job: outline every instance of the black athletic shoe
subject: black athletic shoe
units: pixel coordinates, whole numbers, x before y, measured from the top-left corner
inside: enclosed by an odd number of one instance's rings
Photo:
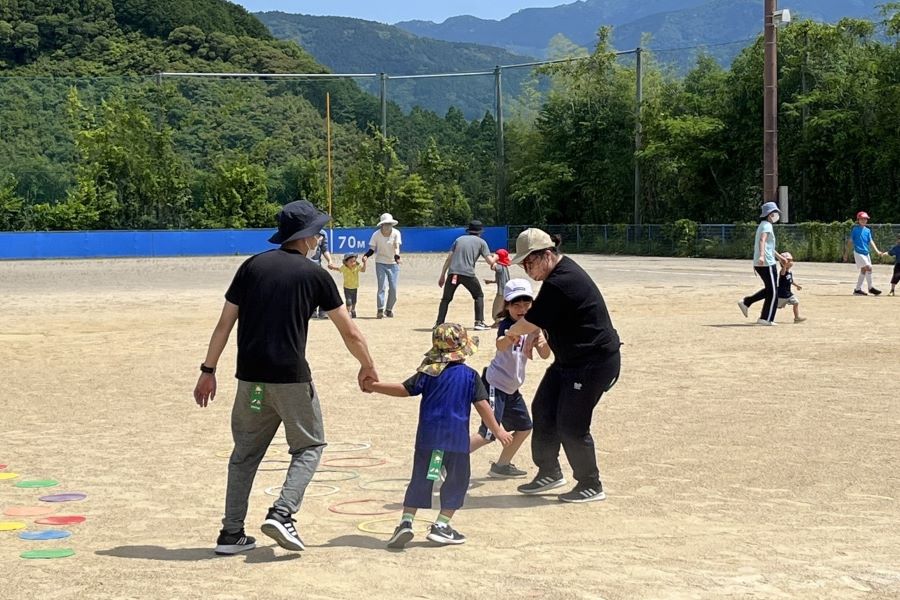
[[[404,548],[407,543],[413,539],[414,535],[411,521],[402,521],[395,529],[394,533],[387,543],[387,548],[400,549]]]
[[[444,545],[457,545],[465,543],[466,539],[464,535],[455,530],[448,524],[440,524],[436,523],[431,526],[429,534],[426,536],[429,541]]]
[[[853,293],[853,295],[858,296],[867,296],[868,294],[860,289],[855,289]]]
[[[266,519],[261,527],[261,531],[268,536],[276,541],[277,544],[283,548],[294,551],[301,551],[305,549],[305,545],[299,536],[294,525],[295,521],[291,516],[280,512],[273,507],[269,509]]]
[[[377,313],[376,318],[379,319],[383,319],[384,317],[384,311],[382,310],[378,310]]]
[[[217,540],[217,544],[214,551],[218,555],[233,555],[242,552],[254,549],[256,547],[255,538],[246,536],[244,530],[242,529],[235,533],[229,533],[224,530],[221,530]]]
[[[875,288],[869,288],[868,293],[875,296],[881,295],[882,293],[881,291]]]
[[[354,319],[357,318],[357,314],[355,310],[350,312],[352,318]]]
[[[393,318],[394,316],[394,314],[392,310],[385,310],[385,314],[384,312],[385,317],[389,318]]]
[[[527,494],[534,494],[546,491],[560,487],[567,483],[565,478],[561,473],[547,474],[543,474],[539,472],[532,482],[518,486],[517,489],[520,493]]]
[[[569,492],[559,495],[558,499],[563,502],[576,503],[582,503],[605,500],[606,496],[602,488],[602,484],[579,484]]]
[[[505,465],[500,465],[492,462],[488,475],[494,478],[519,478],[527,476],[527,472],[517,468],[514,464],[510,463]]]

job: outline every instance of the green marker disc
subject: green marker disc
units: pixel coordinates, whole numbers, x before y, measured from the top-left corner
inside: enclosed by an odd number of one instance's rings
[[[24,559],[47,559],[62,558],[74,555],[75,554],[74,550],[67,548],[61,549],[51,549],[26,551],[21,553],[20,557]]]
[[[25,480],[17,482],[13,487],[22,488],[40,488],[51,487],[59,485],[58,481],[50,479],[40,479],[36,480]]]

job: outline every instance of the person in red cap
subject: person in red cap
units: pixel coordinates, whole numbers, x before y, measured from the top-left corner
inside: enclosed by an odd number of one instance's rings
[[[865,211],[861,211],[856,214],[857,224],[852,228],[842,260],[847,261],[849,253],[852,247],[855,263],[859,271],[858,281],[852,295],[863,296],[871,294],[876,296],[883,293],[874,287],[872,277],[872,264],[869,250],[870,246],[880,257],[888,254],[880,251],[877,247],[872,236],[871,230],[866,226],[870,217]],[[862,288],[864,279],[868,285],[868,294]]]
[[[497,284],[497,293],[493,301],[491,314],[493,319],[492,328],[496,328],[499,324],[505,306],[504,295],[504,288],[510,277],[508,268],[511,263],[508,251],[502,248],[493,253],[496,261],[492,268],[496,273],[495,279],[484,279],[485,284]]]

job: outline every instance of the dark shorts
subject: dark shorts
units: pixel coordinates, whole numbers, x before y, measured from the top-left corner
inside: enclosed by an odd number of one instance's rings
[[[443,466],[446,471],[446,478],[443,482],[440,489],[440,508],[450,510],[462,508],[470,479],[470,453],[445,452],[443,458]],[[430,509],[432,505],[432,492],[435,481],[427,479],[432,450],[415,449],[412,475],[405,495],[404,506],[409,507]]]
[[[345,287],[343,288],[347,306],[353,306],[357,304],[358,289],[351,289]]]
[[[489,393],[494,414],[496,419],[507,432],[526,431],[533,429],[533,424],[524,399],[518,390],[511,395],[491,386],[485,381]],[[487,440],[492,442],[494,438],[493,434],[487,429],[486,425],[482,422],[478,431],[479,435]]]
[[[900,263],[896,263],[894,267],[891,283],[893,286],[900,282]]]

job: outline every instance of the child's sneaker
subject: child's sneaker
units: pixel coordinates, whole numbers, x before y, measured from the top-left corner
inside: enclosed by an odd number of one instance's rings
[[[563,475],[559,472],[551,474],[543,474],[539,472],[532,482],[518,486],[517,489],[520,493],[527,494],[534,494],[546,491],[560,487],[567,483]]]
[[[215,554],[220,555],[233,555],[242,552],[254,549],[256,547],[254,538],[245,535],[244,529],[234,533],[228,533],[224,530],[221,530],[217,540],[217,544],[214,550]]]
[[[488,475],[494,478],[519,478],[527,476],[527,472],[517,468],[514,464],[510,463],[505,465],[501,465],[496,463],[492,463]]]
[[[853,291],[853,295],[858,296],[867,296],[868,294],[860,289],[856,289]]]
[[[869,288],[869,294],[876,296],[881,295],[882,292],[878,289],[874,288]]]
[[[602,488],[602,484],[579,484],[569,492],[559,495],[558,499],[563,502],[574,503],[583,503],[606,500],[606,496]]]
[[[444,524],[434,523],[431,527],[428,535],[426,536],[429,541],[444,545],[456,545],[465,543],[466,539],[464,535],[455,530],[448,524]]]
[[[476,321],[473,328],[476,331],[486,331],[490,330],[490,327],[486,325],[483,321]]]
[[[294,551],[301,551],[306,548],[294,525],[295,521],[292,517],[281,512],[273,507],[269,509],[266,519],[261,527],[261,531],[268,536],[276,541],[277,544],[283,548]]]
[[[387,544],[387,548],[400,549],[404,548],[407,543],[413,539],[414,535],[411,522],[404,520],[399,523]]]
[[[804,317],[795,317],[794,319],[794,323],[801,323],[806,321],[808,319]]]

